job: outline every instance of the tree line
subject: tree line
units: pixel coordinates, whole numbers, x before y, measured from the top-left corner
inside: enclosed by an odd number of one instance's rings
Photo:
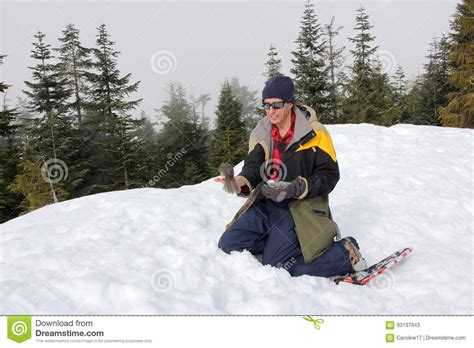
[[[291,71],[296,83],[296,99],[301,103],[314,107],[322,123],[369,123],[385,126],[403,123],[438,126],[461,127],[473,127],[472,118],[474,104],[473,87],[473,62],[474,0],[463,0],[458,6],[452,19],[450,33],[434,39],[427,55],[428,61],[424,66],[424,72],[413,81],[408,81],[402,68],[398,66],[393,76],[389,76],[378,54],[379,47],[374,45],[375,36],[371,32],[372,27],[366,9],[362,7],[357,10],[353,36],[349,38],[354,48],[350,50],[351,64],[345,66],[345,47],[336,47],[335,40],[343,27],[337,27],[333,17],[329,24],[323,25],[319,22],[313,4],[308,0],[305,5],[300,31],[291,60],[293,64]],[[275,47],[270,45],[266,67],[267,78],[281,74],[281,60]],[[388,52],[380,52],[390,64],[395,64],[395,58]]]
[[[238,163],[246,155],[248,135],[258,120],[264,115],[257,92],[240,83],[236,78],[227,79],[222,83],[215,114],[215,127],[211,129],[209,118],[205,114],[205,106],[211,99],[210,94],[190,95],[181,84],[172,81],[166,86],[167,98],[157,113],[157,122],[152,122],[144,113],[138,118],[131,117],[141,100],[132,98],[140,83],[118,69],[119,53],[104,24],[98,27],[95,48],[86,48],[81,43],[79,30],[70,23],[61,34],[59,47],[51,48],[43,32],[36,33],[31,55],[36,65],[30,67],[31,79],[25,82],[24,97],[14,106],[9,106],[7,98],[8,84],[0,81],[0,91],[4,96],[0,116],[0,223],[51,203],[102,192],[145,187],[170,188],[198,183],[217,174],[217,168],[221,162]],[[387,126],[399,123],[407,123],[440,126],[472,127],[473,99],[473,0],[464,0],[458,7],[451,23],[451,32],[432,42],[423,73],[409,84],[402,69],[398,68],[394,76],[387,75],[377,54],[368,14],[363,7],[357,11],[354,37],[348,38],[355,46],[351,51],[352,65],[343,65],[345,47],[336,47],[334,42],[341,29],[335,25],[335,19],[323,26],[319,23],[312,3],[308,1],[305,5],[290,71],[295,82],[297,103],[314,107],[322,123],[369,123]],[[281,73],[281,61],[275,48],[270,45],[264,74],[267,79]],[[0,55],[0,65],[4,62],[5,55]]]

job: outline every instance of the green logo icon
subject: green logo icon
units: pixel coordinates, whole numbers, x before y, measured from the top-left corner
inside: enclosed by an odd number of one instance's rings
[[[316,319],[313,318],[309,315],[306,316],[302,319],[312,322],[316,330],[320,330],[321,326],[322,325],[319,325],[324,323],[324,320],[320,318]]]
[[[31,316],[9,316],[7,319],[7,337],[12,340],[18,343],[21,343],[31,338]]]
[[[395,339],[394,334],[386,334],[386,341],[387,343],[391,343],[395,341]]]
[[[389,330],[394,330],[395,326],[395,325],[394,321],[386,321],[386,329]]]

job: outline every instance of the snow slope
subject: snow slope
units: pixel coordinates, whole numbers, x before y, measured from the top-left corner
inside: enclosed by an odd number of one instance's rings
[[[358,287],[347,284],[335,285],[327,279],[307,276],[293,278],[284,270],[261,265],[249,252],[225,254],[215,246],[225,226],[244,200],[225,193],[219,184],[209,180],[197,185],[168,190],[149,188],[99,194],[48,206],[11,221],[0,226],[0,313],[5,314],[334,314],[473,314],[473,131],[404,125],[387,128],[364,124],[328,126],[336,147],[342,178],[330,198],[334,215],[344,236],[351,235],[356,237],[368,262],[372,263],[403,246],[412,246],[415,250],[405,261],[372,286]]]

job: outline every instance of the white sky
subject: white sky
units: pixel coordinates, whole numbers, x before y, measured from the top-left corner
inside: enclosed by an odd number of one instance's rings
[[[260,92],[264,82],[262,73],[270,42],[278,49],[283,66],[282,73],[289,73],[294,42],[298,34],[305,1],[252,2],[244,1],[185,1],[170,2],[154,1],[1,1],[0,52],[9,55],[1,69],[1,79],[12,86],[8,93],[8,100],[15,101],[25,87],[23,81],[31,79],[31,72],[27,67],[35,64],[30,56],[34,34],[39,30],[45,33],[47,43],[57,46],[59,37],[67,24],[72,23],[81,31],[81,40],[84,46],[91,47],[95,45],[96,27],[105,22],[112,40],[116,42],[116,48],[122,52],[119,58],[119,67],[122,73],[132,73],[132,81],[141,80],[139,91],[134,97],[144,99],[138,110],[143,109],[153,119],[155,107],[159,108],[166,97],[164,87],[170,80],[180,82],[197,96],[202,93],[210,93],[213,100],[206,109],[207,116],[214,113],[220,87],[224,79],[236,76],[241,82]],[[320,24],[328,24],[334,15],[337,26],[343,26],[337,44],[346,46],[346,57],[351,47],[348,38],[354,35],[356,9],[362,5],[367,9],[382,59],[388,72],[392,74],[400,64],[408,77],[412,78],[421,71],[429,45],[432,39],[448,31],[451,17],[455,10],[456,0],[427,1],[423,0],[322,1],[313,0]],[[159,66],[160,59],[151,60],[160,51],[171,51],[171,67]],[[164,70],[171,70],[165,74],[155,72]]]

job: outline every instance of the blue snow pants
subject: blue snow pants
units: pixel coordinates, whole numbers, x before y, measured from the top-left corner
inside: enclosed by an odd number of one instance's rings
[[[285,269],[293,276],[310,275],[314,276],[327,277],[348,273],[351,267],[348,253],[341,241],[334,242],[323,254],[310,263],[305,264],[298,239],[295,230],[295,225],[287,202],[283,201],[278,203],[268,199],[263,199],[252,206],[234,222],[232,226],[224,232],[219,241],[218,247],[227,253],[238,251],[247,250],[255,255],[262,255],[262,263]]]

